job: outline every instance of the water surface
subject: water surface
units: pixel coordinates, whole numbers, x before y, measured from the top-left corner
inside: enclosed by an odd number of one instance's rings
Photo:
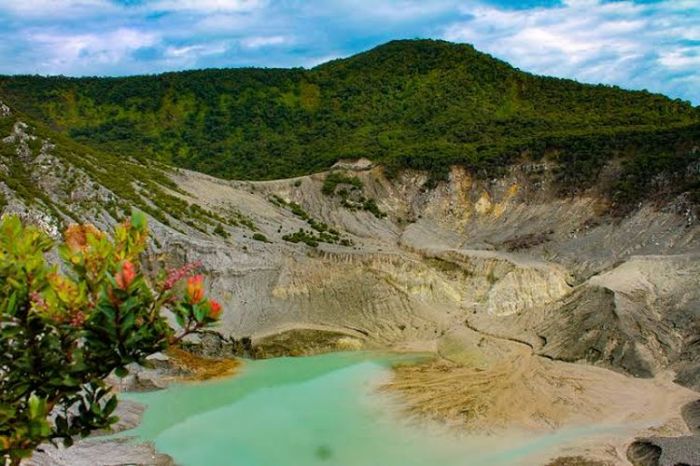
[[[126,396],[148,406],[141,425],[129,434],[154,443],[159,451],[169,454],[182,466],[467,466],[529,464],[528,459],[559,444],[586,434],[587,430],[572,430],[535,438],[531,436],[491,436],[459,435],[431,423],[418,424],[402,418],[396,400],[387,394],[377,392],[376,388],[388,375],[389,367],[408,356],[362,353],[337,353],[303,358],[283,358],[246,362],[241,373],[231,378],[201,383],[178,384],[161,391]]]

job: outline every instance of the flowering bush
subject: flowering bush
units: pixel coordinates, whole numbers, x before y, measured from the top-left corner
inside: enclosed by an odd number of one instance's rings
[[[6,216],[0,222],[0,455],[7,464],[18,465],[22,458],[29,457],[39,444],[48,441],[70,445],[74,437],[87,435],[96,430],[106,428],[117,420],[113,414],[118,401],[103,380],[112,372],[124,377],[129,363],[143,364],[148,356],[216,322],[221,313],[221,304],[205,297],[202,275],[189,276],[196,266],[190,265],[169,272],[163,271],[154,277],[147,277],[140,269],[141,257],[147,245],[148,229],[144,215],[136,212],[131,219],[116,227],[111,238],[91,225],[73,225],[67,229],[58,251],[64,266],[50,265],[45,258],[55,244],[46,234],[32,226],[24,226],[16,216]],[[176,331],[168,323],[163,312],[164,308],[173,313],[180,328]],[[178,286],[187,277],[186,285]]]

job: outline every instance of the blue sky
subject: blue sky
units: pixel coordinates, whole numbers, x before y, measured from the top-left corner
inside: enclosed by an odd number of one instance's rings
[[[333,58],[344,57],[396,38],[439,38],[457,42],[467,42],[522,69],[540,74],[574,78],[584,82],[601,82],[634,89],[646,89],[700,104],[700,0],[263,0],[0,0],[0,74],[129,75],[195,68],[247,66],[286,67],[299,66],[310,67]]]

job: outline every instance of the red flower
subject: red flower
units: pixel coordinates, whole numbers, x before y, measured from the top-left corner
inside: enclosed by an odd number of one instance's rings
[[[74,327],[81,327],[85,322],[86,318],[85,314],[81,311],[78,311],[72,316],[70,320],[70,324]]]
[[[204,295],[203,282],[204,277],[201,275],[195,275],[187,279],[187,284],[186,293],[190,303],[195,304],[199,302],[203,299]]]
[[[136,273],[135,266],[129,261],[125,261],[122,265],[122,270],[116,274],[115,280],[119,288],[125,290],[129,287],[136,277]]]
[[[209,302],[210,308],[209,317],[215,320],[217,320],[220,316],[220,315],[222,308],[221,304],[217,301],[213,299],[212,298]]]

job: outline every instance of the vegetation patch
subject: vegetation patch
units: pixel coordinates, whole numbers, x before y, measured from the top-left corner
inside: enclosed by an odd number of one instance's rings
[[[283,239],[294,243],[303,242],[309,246],[316,247],[322,242],[347,246],[353,246],[353,241],[347,238],[342,238],[341,234],[337,229],[330,227],[325,223],[313,217],[307,212],[296,202],[288,202],[277,195],[273,195],[268,199],[273,204],[287,209],[299,218],[306,221],[313,231],[308,232],[304,229],[300,229],[294,233],[284,235]]]
[[[225,230],[221,224],[217,224],[213,231],[213,233],[225,239],[230,237],[230,234]]]
[[[116,226],[110,235],[90,225],[72,225],[64,232],[62,244],[56,245],[46,233],[34,226],[24,225],[17,215],[4,216],[0,221],[0,310],[3,324],[0,328],[0,405],[2,409],[0,456],[6,465],[18,466],[43,444],[61,442],[68,448],[77,439],[108,428],[119,419],[114,414],[118,401],[106,379],[112,373],[121,378],[127,376],[132,364],[145,365],[148,356],[174,346],[188,336],[208,328],[219,320],[223,309],[220,303],[205,296],[203,275],[191,275],[191,266],[148,274],[139,267],[146,259],[149,232],[145,215],[136,211],[128,221]],[[61,260],[60,265],[49,261],[46,256],[55,250]]]
[[[264,242],[269,243],[272,241],[269,241],[267,237],[264,234],[257,232],[255,233],[254,233],[252,237],[254,240]]]
[[[241,226],[246,228],[251,231],[257,231],[258,228],[254,221],[248,216],[242,213],[238,210],[233,210],[230,215],[227,223],[232,226]]]
[[[354,190],[360,190],[364,187],[362,181],[356,176],[349,176],[341,172],[333,171],[328,174],[324,180],[322,188],[322,193],[329,196],[335,195],[337,186],[342,184],[349,185]]]
[[[346,238],[342,238],[338,235],[328,231],[320,232],[316,232],[303,229],[300,228],[298,231],[293,233],[284,235],[282,239],[289,242],[296,243],[302,242],[311,247],[317,247],[320,243],[339,244],[343,246],[352,246],[352,241]]]
[[[363,184],[357,176],[350,176],[337,171],[333,171],[328,174],[325,179],[322,188],[322,193],[328,196],[340,196],[342,206],[351,210],[364,210],[370,212],[377,218],[382,218],[386,217],[386,213],[382,212],[377,205],[375,200],[371,198],[366,198],[363,193]]]

